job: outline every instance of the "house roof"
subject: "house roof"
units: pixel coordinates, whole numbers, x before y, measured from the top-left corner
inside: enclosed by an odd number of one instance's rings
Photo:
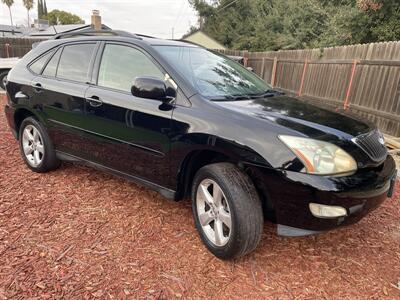
[[[12,35],[16,35],[18,36],[27,34],[33,30],[34,30],[33,28],[25,27],[13,26],[0,24],[0,36],[2,32],[3,33],[7,33]]]
[[[11,32],[22,33],[22,32],[19,27],[7,25],[1,25],[0,23],[0,31],[9,32]]]
[[[200,45],[201,46],[208,48],[217,49],[225,49],[225,46],[211,37],[203,31],[202,30],[198,30],[188,34],[184,35],[181,40],[184,40],[189,41]]]

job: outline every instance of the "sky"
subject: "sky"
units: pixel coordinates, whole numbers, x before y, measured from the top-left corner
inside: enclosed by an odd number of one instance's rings
[[[179,38],[188,31],[191,25],[197,25],[197,20],[196,13],[191,7],[187,0],[46,0],[48,11],[55,9],[64,10],[76,14],[90,24],[90,16],[93,9],[99,10],[102,17],[102,23],[114,29],[124,30],[163,38],[172,38],[172,28],[174,28],[174,38]],[[27,25],[27,12],[22,3],[22,0],[14,0],[14,4],[11,8],[12,12],[14,25]],[[10,25],[10,21],[8,7],[0,2],[0,24],[5,24]],[[35,0],[35,7],[30,12],[31,20],[37,17],[37,0]]]

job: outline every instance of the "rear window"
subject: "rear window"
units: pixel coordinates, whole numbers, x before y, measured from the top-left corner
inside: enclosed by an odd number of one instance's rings
[[[40,57],[29,66],[30,70],[35,73],[37,74],[41,74],[43,68],[46,63],[51,56],[54,52],[54,50],[53,50],[46,53]]]
[[[77,44],[65,46],[62,52],[57,71],[57,77],[60,78],[67,79],[80,82],[87,82],[90,64],[94,51],[96,44],[92,43],[90,44]]]
[[[57,50],[57,51],[50,60],[44,70],[43,73],[44,76],[50,76],[55,77],[56,75],[57,67],[59,59],[61,52],[61,48]]]

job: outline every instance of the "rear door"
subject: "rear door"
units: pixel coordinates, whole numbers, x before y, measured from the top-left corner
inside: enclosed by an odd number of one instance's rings
[[[91,152],[95,161],[127,174],[135,176],[163,186],[169,179],[169,153],[170,141],[169,137],[173,107],[162,105],[161,101],[134,97],[131,93],[131,86],[135,77],[140,76],[152,76],[164,80],[166,74],[159,65],[144,51],[129,44],[107,42],[103,44],[97,65],[94,84],[86,91],[86,114],[88,120],[85,124],[85,129],[93,133],[93,140]]]
[[[89,86],[89,82],[98,44],[95,42],[83,42],[79,43],[67,44],[58,48],[44,69],[41,75],[33,79],[32,84],[35,93],[35,97],[39,99],[42,107],[42,110],[48,122],[49,133],[55,146],[56,150],[79,156],[85,154],[86,138],[85,134],[81,129],[86,121],[85,116],[85,93]]]

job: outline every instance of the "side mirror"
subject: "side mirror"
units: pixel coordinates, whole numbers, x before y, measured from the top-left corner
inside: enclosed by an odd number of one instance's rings
[[[135,77],[131,90],[132,94],[137,97],[151,99],[155,100],[159,100],[163,102],[169,102],[176,97],[176,91],[172,88],[167,88],[165,82],[157,78],[153,77]]]

